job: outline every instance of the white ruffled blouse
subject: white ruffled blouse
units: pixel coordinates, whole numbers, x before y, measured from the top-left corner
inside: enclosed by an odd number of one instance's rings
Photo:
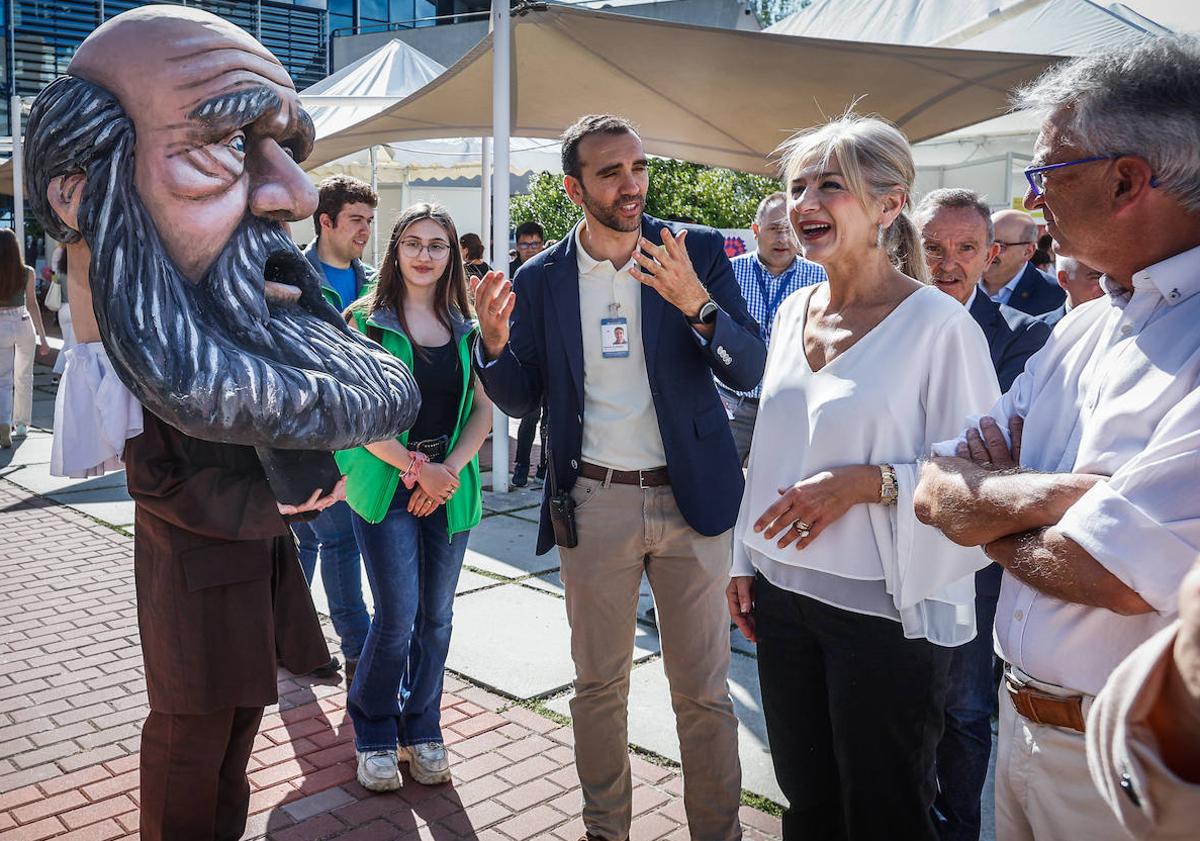
[[[732,575],[749,575],[756,569],[777,586],[847,610],[900,621],[906,636],[955,647],[976,635],[973,573],[989,563],[981,548],[957,546],[936,529],[917,522],[912,504],[919,464],[933,444],[959,434],[966,418],[986,411],[1000,396],[985,337],[961,303],[933,287],[920,288],[899,304],[882,322],[819,371],[813,373],[803,349],[803,331],[811,297],[829,298],[827,282],[795,291],[780,308],[772,335],[750,457],[747,484],[734,534]],[[778,497],[777,490],[836,466],[890,463],[896,470],[899,494],[897,505],[859,504],[831,524],[804,549],[782,548],[752,530],[753,523]]]

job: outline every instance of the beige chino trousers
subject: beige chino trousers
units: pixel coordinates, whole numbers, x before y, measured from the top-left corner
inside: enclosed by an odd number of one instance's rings
[[[584,800],[583,819],[589,834],[612,841],[628,838],[632,815],[632,783],[628,756],[627,707],[639,585],[644,571],[653,590],[664,665],[676,719],[684,776],[684,805],[693,841],[735,841],[742,837],[738,814],[741,779],[737,747],[737,723],[726,683],[730,660],[729,621],[724,595],[730,564],[730,534],[706,538],[691,528],[680,514],[670,487],[642,488],[580,477],[573,489],[579,542],[575,549],[559,549],[576,676],[572,712],[577,766]]]
[[[999,694],[1000,722],[996,768],[995,812],[997,841],[1126,841],[1130,838],[1095,786],[1087,764],[1085,735],[1069,729],[1034,722],[1018,714],[1002,683]],[[1021,675],[1033,687],[1052,694],[1070,694],[1053,685],[1040,682]],[[1086,719],[1092,697],[1086,695],[1083,712]]]

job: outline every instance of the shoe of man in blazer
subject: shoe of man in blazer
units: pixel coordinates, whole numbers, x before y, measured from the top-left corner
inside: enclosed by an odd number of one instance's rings
[[[583,820],[590,838],[621,839],[629,837],[632,789],[626,738],[627,699],[639,585],[645,573],[653,590],[682,754],[688,831],[697,841],[733,841],[742,837],[738,816],[740,780],[735,719],[726,683],[729,661],[728,618],[723,605],[730,563],[730,538],[743,490],[742,472],[727,417],[712,378],[739,392],[755,387],[763,374],[766,352],[726,256],[722,234],[709,228],[665,222],[643,214],[648,181],[647,160],[635,128],[621,118],[601,115],[582,118],[563,135],[564,187],[586,217],[561,242],[522,265],[514,284],[493,273],[476,284],[476,305],[482,329],[475,365],[489,396],[510,416],[524,416],[545,400],[552,481],[546,487],[571,494],[578,545],[559,547],[576,680],[572,709],[576,759],[584,799]],[[555,542],[545,497],[537,551],[544,554]]]

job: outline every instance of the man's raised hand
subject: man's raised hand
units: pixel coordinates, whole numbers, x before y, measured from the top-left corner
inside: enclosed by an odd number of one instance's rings
[[[516,297],[510,281],[506,279],[503,272],[492,271],[472,281],[472,292],[484,350],[489,361],[499,357],[508,341],[509,335],[509,322],[516,303]]]

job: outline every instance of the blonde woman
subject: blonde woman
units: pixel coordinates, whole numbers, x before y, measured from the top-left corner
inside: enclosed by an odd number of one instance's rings
[[[911,502],[917,463],[933,443],[957,435],[966,417],[986,410],[998,396],[984,337],[963,306],[925,283],[925,267],[916,230],[907,213],[915,170],[908,142],[896,128],[876,119],[848,116],[791,138],[783,150],[790,219],[808,259],[823,265],[829,281],[801,289],[784,301],[774,326],[742,506],[734,534],[734,562],[728,593],[731,615],[749,639],[756,640],[763,705],[776,776],[790,804],[783,821],[784,839],[934,839],[935,751],[939,739],[952,648],[975,636],[972,573],[987,563],[980,550],[959,547],[916,520]]]

